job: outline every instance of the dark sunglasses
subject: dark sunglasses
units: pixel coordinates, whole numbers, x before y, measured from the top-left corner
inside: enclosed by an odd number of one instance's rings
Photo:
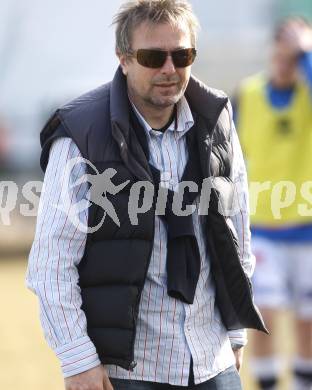
[[[197,53],[195,48],[186,48],[172,51],[168,51],[155,49],[139,49],[130,53],[130,55],[136,58],[138,63],[143,66],[149,68],[161,68],[165,63],[168,55],[171,55],[174,66],[178,68],[183,68],[191,65],[194,61]]]

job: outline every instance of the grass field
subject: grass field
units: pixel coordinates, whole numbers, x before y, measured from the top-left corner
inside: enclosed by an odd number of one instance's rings
[[[37,297],[25,287],[26,258],[0,259],[0,305],[1,309],[0,332],[0,390],[64,390],[63,381],[58,361],[46,343],[43,334],[39,320]],[[281,330],[279,343],[284,354],[289,355],[292,348],[289,320],[289,316],[285,314],[280,319]],[[248,372],[248,350],[247,348],[242,376],[245,390],[257,390]],[[287,375],[283,380],[280,389],[287,390]]]

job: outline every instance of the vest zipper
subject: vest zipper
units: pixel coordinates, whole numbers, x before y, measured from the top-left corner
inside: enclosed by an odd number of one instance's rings
[[[142,286],[141,286],[136,307],[138,308],[142,292],[145,282],[148,270],[150,264],[151,256],[154,245],[155,224],[155,209],[154,211],[153,220],[152,237],[152,241],[148,257],[147,265],[145,270],[144,279]],[[137,322],[137,318],[138,314],[133,313],[134,325],[134,334],[131,346],[132,356],[132,360],[129,365],[128,367],[129,371],[133,372],[135,367],[136,367],[137,363],[134,359],[134,347],[136,335]]]

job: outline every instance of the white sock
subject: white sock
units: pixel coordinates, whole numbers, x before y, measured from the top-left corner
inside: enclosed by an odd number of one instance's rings
[[[292,389],[295,390],[312,390],[312,359],[305,359],[301,357],[298,356],[294,359],[293,364],[293,385]]]
[[[277,390],[277,382],[279,378],[282,371],[283,367],[282,361],[278,357],[272,356],[266,357],[251,357],[249,364],[251,372],[257,381],[260,388],[268,390]]]

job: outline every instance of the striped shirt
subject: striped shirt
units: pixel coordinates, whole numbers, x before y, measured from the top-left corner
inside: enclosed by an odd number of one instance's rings
[[[188,304],[168,296],[166,282],[166,252],[167,236],[165,223],[159,216],[155,215],[155,228],[154,243],[149,267],[140,302],[134,350],[135,360],[137,364],[132,372],[115,365],[106,365],[109,376],[113,378],[142,380],[184,386],[188,385],[190,361],[192,356],[195,383],[199,384],[213,377],[235,363],[234,355],[231,348],[231,343],[246,344],[246,334],[244,330],[227,332],[221,320],[219,311],[215,303],[215,289],[210,270],[209,255],[204,237],[201,217],[196,212],[192,215],[195,233],[199,246],[201,258],[201,270],[193,304]],[[76,228],[67,217],[72,205],[78,202],[88,204],[88,185],[84,182],[78,186],[73,184],[86,173],[86,167],[83,161],[75,166],[70,175],[70,183],[64,184],[62,172],[68,161],[81,155],[75,143],[69,138],[58,138],[52,145],[40,200],[34,241],[30,252],[25,284],[38,296],[40,307],[40,318],[46,340],[61,362],[63,376],[67,377],[87,370],[100,364],[96,350],[87,333],[86,314],[80,309],[81,303],[80,289],[77,285],[78,277],[77,265],[83,256],[87,235]],[[193,125],[193,118],[186,99],[182,98],[178,105],[177,126],[173,124],[163,133],[152,129],[136,109],[136,112],[146,132],[150,154],[150,163],[160,170],[162,185],[173,190],[181,179],[188,157],[185,134]],[[237,135],[233,124],[231,136],[234,157],[231,175],[235,182],[240,181],[242,190],[239,194],[240,211],[231,218],[239,237],[242,264],[249,277],[254,271],[254,258],[250,250],[250,238],[248,208],[248,193],[245,167]],[[70,188],[71,204],[67,207],[60,208],[62,200],[61,191],[65,184]],[[82,211],[79,215],[79,220],[87,226],[87,211]],[[198,197],[194,204],[199,205]]]

